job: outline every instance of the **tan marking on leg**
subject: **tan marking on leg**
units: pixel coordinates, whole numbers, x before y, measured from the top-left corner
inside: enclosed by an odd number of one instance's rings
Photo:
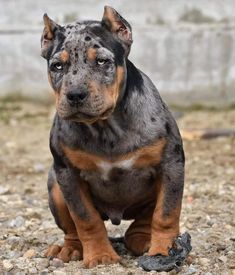
[[[85,266],[90,268],[95,266],[101,263],[115,263],[119,261],[120,257],[116,253],[109,242],[106,230],[104,223],[99,214],[93,205],[89,192],[87,185],[84,183],[79,185],[81,186],[80,193],[81,199],[88,213],[89,218],[85,220],[80,218],[71,208],[70,212],[76,227],[79,238],[81,240],[83,248],[83,259]]]
[[[65,262],[69,262],[71,260],[78,259],[82,259],[82,246],[77,234],[76,228],[74,223],[71,217],[66,204],[62,193],[58,184],[59,183],[54,183],[51,191],[51,195],[53,198],[54,207],[56,208],[56,213],[59,220],[60,225],[65,233],[63,246],[53,245],[48,248],[45,254],[46,257],[56,257],[60,259]]]
[[[52,188],[51,193],[54,203],[56,207],[57,214],[59,218],[62,228],[66,229],[67,232],[76,232],[76,228],[74,223],[72,219],[71,218],[69,211],[66,204],[62,193],[58,183],[55,183]]]
[[[130,250],[137,256],[141,255],[147,251],[148,251],[150,245],[151,233],[151,228],[152,216],[148,217],[144,217],[136,219],[129,227],[126,232],[125,235],[125,243],[128,249]]]
[[[152,220],[151,237],[151,243],[150,248],[148,254],[151,255],[161,254],[164,255],[168,255],[168,250],[172,247],[174,239],[179,235],[179,222],[181,207],[181,201],[178,206],[169,213],[169,215],[164,215],[164,190],[162,181],[159,181],[157,187],[157,201]]]
[[[69,59],[69,53],[65,50],[63,50],[60,54],[60,60],[64,63],[68,61]]]

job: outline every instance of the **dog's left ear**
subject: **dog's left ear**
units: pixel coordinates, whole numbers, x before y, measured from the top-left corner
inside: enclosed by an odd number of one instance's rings
[[[114,9],[112,7],[106,6],[104,8],[104,12],[102,20],[102,24],[110,31],[120,40],[125,48],[126,52],[126,55],[128,55],[130,50],[131,45],[133,41],[132,38],[132,32],[130,24]]]
[[[50,50],[52,49],[55,37],[56,30],[59,30],[61,27],[51,19],[49,18],[47,14],[44,14],[43,18],[44,24],[44,29],[41,38],[41,54],[44,58],[48,59],[50,54]]]

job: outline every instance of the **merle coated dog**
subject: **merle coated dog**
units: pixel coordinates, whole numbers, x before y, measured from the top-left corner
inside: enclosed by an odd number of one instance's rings
[[[46,256],[59,258],[66,262],[77,259],[82,259],[86,267],[93,267],[99,264],[116,263],[121,259],[114,250],[108,239],[104,221],[110,219],[113,224],[118,225],[122,219],[133,221],[125,234],[125,245],[135,256],[147,252],[149,256],[158,254],[167,255],[175,239],[179,233],[179,222],[184,181],[184,154],[180,134],[175,121],[151,80],[132,63],[128,58],[132,42],[132,30],[128,22],[112,8],[105,6],[102,21],[83,21],[61,26],[54,22],[45,13],[44,18],[45,26],[41,41],[42,56],[47,60],[49,81],[55,93],[56,105],[56,112],[50,136],[50,148],[54,160],[48,177],[49,205],[58,227],[62,229],[65,235],[63,246],[54,245],[48,248]]]

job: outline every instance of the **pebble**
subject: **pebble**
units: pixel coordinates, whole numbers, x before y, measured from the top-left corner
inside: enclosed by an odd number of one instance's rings
[[[34,267],[30,268],[29,269],[29,274],[38,274],[38,270]]]
[[[5,251],[4,258],[9,259],[17,259],[18,258],[23,254],[19,251],[8,251],[10,252],[6,252]]]
[[[9,188],[9,187],[0,186],[0,195],[3,195],[8,194],[10,189]]]
[[[197,271],[198,270],[194,267],[196,266],[190,265],[188,269],[185,273],[184,275],[188,275],[195,274]]]
[[[41,173],[45,171],[45,165],[41,163],[36,163],[34,166],[34,171],[38,173]]]
[[[23,255],[24,258],[29,258],[30,259],[34,256],[36,255],[36,251],[34,249],[30,249],[26,251]]]
[[[49,270],[47,269],[45,269],[41,271],[40,275],[47,275],[49,272]]]
[[[199,262],[202,266],[207,266],[209,264],[210,260],[206,258],[201,258],[200,257]]]
[[[12,220],[8,223],[9,227],[18,227],[16,228],[23,226],[25,224],[25,220],[22,216],[18,216],[18,217]]]
[[[221,262],[226,263],[227,261],[227,257],[223,255],[218,258]]]
[[[216,251],[218,252],[222,251],[226,249],[226,245],[218,244],[220,245],[217,245]]]
[[[52,272],[54,273],[52,274],[59,275],[66,275],[66,274],[65,270],[56,270]]]
[[[230,272],[232,272],[232,275],[235,275],[235,269],[234,269]]]
[[[46,258],[34,258],[34,260],[36,264],[37,269],[41,270],[47,268],[49,265],[49,260]]]
[[[189,256],[186,258],[186,261],[188,265],[192,264],[193,260],[193,257]]]
[[[60,267],[64,267],[64,262],[61,260],[57,258],[54,258],[54,259],[50,261],[50,265],[53,267],[60,268]]]
[[[16,236],[12,236],[8,238],[7,241],[9,244],[12,244],[16,242],[19,242],[20,238],[21,237]]]
[[[13,267],[13,264],[8,260],[3,260],[2,265],[3,263],[3,267],[6,271],[10,271]]]

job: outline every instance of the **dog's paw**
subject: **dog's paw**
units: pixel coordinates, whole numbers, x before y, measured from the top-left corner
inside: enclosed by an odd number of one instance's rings
[[[114,252],[112,253],[102,253],[94,255],[88,255],[85,257],[84,258],[83,262],[85,267],[88,268],[92,268],[100,264],[113,264],[117,263],[121,260],[120,256],[119,256]]]
[[[61,260],[66,263],[70,261],[81,260],[82,258],[82,254],[80,250],[76,247],[71,246],[67,246],[51,245],[46,251],[44,255],[46,255],[44,256],[51,259],[53,258],[57,258]]]
[[[173,246],[168,252],[169,255],[167,256],[158,255],[154,256],[150,256],[148,255],[140,257],[137,264],[145,270],[148,271],[154,270],[159,272],[162,271],[169,271],[173,269],[174,269],[178,270],[180,265],[182,265],[183,262],[191,250],[192,249],[191,242],[191,236],[186,232],[180,236],[174,241],[174,245]]]

